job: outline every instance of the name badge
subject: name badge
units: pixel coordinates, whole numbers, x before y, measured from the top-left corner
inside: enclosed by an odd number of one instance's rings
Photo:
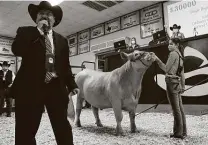
[[[54,63],[54,61],[52,57],[49,57],[48,62],[52,64]]]

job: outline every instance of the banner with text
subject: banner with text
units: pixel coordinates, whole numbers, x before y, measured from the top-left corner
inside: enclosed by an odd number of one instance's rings
[[[176,24],[181,26],[181,30],[180,31],[184,34],[186,38],[195,36],[196,35],[208,34],[208,2],[206,1],[202,1],[192,0],[188,1],[184,0],[186,1],[182,1],[168,5],[167,7],[168,13],[169,27],[173,26],[173,24]],[[171,32],[168,28],[170,35],[171,33]]]
[[[141,23],[145,23],[158,19],[163,17],[162,10],[162,5],[163,4],[159,3],[158,4],[150,6],[150,7],[145,8],[141,10]]]

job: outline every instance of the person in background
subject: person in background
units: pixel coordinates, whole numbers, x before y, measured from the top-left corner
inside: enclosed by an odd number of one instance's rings
[[[9,69],[10,65],[7,61],[3,61],[3,62],[4,63],[0,64],[2,68],[2,70],[0,70],[0,115],[2,115],[5,101],[6,103],[6,109],[7,117],[11,117],[12,107],[12,102],[13,100],[11,96],[10,95],[10,87],[11,87],[13,82],[15,78],[15,74],[10,70]]]
[[[132,36],[130,46],[128,48],[129,51],[132,51],[136,49],[137,49],[137,50],[141,47],[137,44],[136,39],[137,38],[133,37]]]
[[[176,24],[174,24],[171,28],[170,26],[170,30],[173,31],[171,38],[171,39],[174,38],[184,39],[185,38],[184,34],[180,32],[181,26],[179,26]]]
[[[173,112],[174,120],[173,134],[170,135],[170,137],[179,138],[183,139],[187,136],[186,121],[182,102],[181,93],[183,93],[185,88],[184,68],[183,63],[183,51],[181,46],[180,48],[180,39],[178,38],[173,38],[169,40],[169,46],[168,46],[170,53],[166,64],[165,64],[155,55],[153,55],[153,57],[161,69],[165,72],[166,76],[165,81],[166,81],[167,89],[167,96],[170,104],[171,104]]]
[[[11,89],[13,94],[15,95],[15,117],[16,121],[15,132],[15,145],[36,145],[36,141],[35,137],[39,126],[44,108],[45,107],[51,123],[57,144],[58,145],[73,145],[73,138],[72,129],[67,117],[67,112],[69,100],[68,96],[70,92],[77,93],[78,89],[73,77],[69,60],[69,48],[67,39],[53,30],[62,20],[63,12],[60,6],[52,6],[49,2],[43,1],[38,5],[30,4],[28,7],[28,11],[31,18],[37,25],[36,27],[30,26],[18,27],[17,34],[12,45],[12,51],[15,56],[22,57],[22,61],[21,66],[18,72]]]

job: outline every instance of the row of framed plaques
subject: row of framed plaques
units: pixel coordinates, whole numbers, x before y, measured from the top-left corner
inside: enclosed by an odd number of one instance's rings
[[[77,43],[87,41],[87,40],[95,38],[118,31],[121,29],[126,29],[126,28],[134,26],[139,24],[139,12],[134,12],[129,14],[128,14],[124,16],[120,17],[114,19],[101,24],[95,26],[89,29],[84,30],[78,33],[71,35],[68,37],[69,41],[69,45],[72,46],[73,46]]]
[[[80,54],[85,53],[90,51],[90,44],[89,40],[81,42],[80,42],[76,44],[69,46],[69,54],[70,52],[69,56],[72,56]]]
[[[110,20],[106,22],[84,30],[74,34],[70,35],[68,38],[69,45],[71,53],[70,57],[71,56],[83,53],[90,51],[89,40],[92,39],[108,34],[121,30],[134,26],[141,24],[140,25],[140,31],[141,37],[142,39],[148,37],[152,36],[152,33],[163,29],[163,18],[162,3],[157,3],[157,4],[147,7],[137,11],[132,12],[123,16]]]

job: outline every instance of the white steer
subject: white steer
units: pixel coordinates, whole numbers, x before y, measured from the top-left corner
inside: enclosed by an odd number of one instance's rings
[[[142,82],[143,76],[146,71],[154,60],[152,58],[152,53],[141,51],[136,50],[129,54],[121,52],[122,59],[129,59],[122,67],[116,69],[111,72],[100,72],[88,69],[85,69],[77,74],[75,77],[75,81],[77,84],[80,91],[77,96],[77,100],[75,122],[76,126],[81,127],[80,118],[81,111],[82,107],[82,103],[83,99],[90,103],[92,106],[93,113],[95,117],[97,126],[103,127],[99,118],[98,112],[98,108],[102,109],[109,108],[113,108],[117,124],[116,130],[116,134],[119,135],[123,134],[121,123],[123,117],[122,110],[128,111],[129,113],[131,125],[131,132],[136,132],[135,117],[135,113],[140,96],[141,92]]]

